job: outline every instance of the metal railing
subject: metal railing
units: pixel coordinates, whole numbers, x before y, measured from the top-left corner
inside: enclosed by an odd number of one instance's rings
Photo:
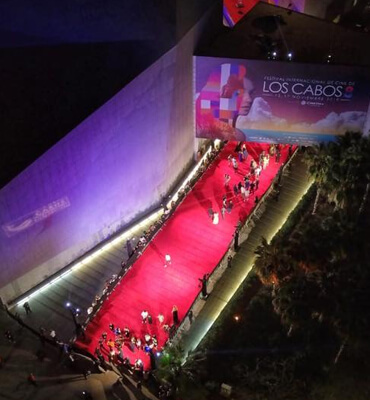
[[[185,198],[187,193],[192,189],[198,180],[206,171],[211,164],[217,157],[221,149],[220,146],[217,150],[210,146],[190,175],[190,177],[184,181],[179,190],[174,196],[170,197],[170,202],[165,206],[170,206],[169,212],[167,214],[163,213],[160,219],[154,223],[155,227],[146,237],[146,241],[144,245],[140,246],[137,245],[133,253],[122,268],[122,269],[115,279],[111,281],[106,290],[97,302],[92,311],[81,326],[86,327],[100,310],[104,303],[114,291],[116,287],[149,245],[158,233],[165,225]],[[72,339],[73,343],[76,339],[76,335]]]
[[[255,224],[254,220],[259,219],[265,210],[265,201],[275,189],[275,188],[280,182],[286,170],[290,168],[293,160],[298,150],[297,147],[291,156],[281,168],[273,180],[268,188],[255,205],[250,213],[244,222],[242,221],[242,225],[237,228],[239,231],[239,243],[244,242],[248,237]],[[201,311],[205,304],[205,300],[202,296],[200,291],[174,333],[168,340],[172,343],[178,343],[181,339],[182,334],[189,330],[191,325],[189,318],[189,313],[191,310],[194,320]],[[219,262],[209,276],[207,283],[207,287],[212,293],[212,290],[227,268],[229,254],[233,256],[237,253],[233,248],[234,246],[234,239],[232,239],[229,244],[227,249]]]
[[[107,300],[121,280],[131,268],[160,230],[165,224],[185,198],[187,193],[192,189],[196,182],[205,172],[222,149],[222,145],[214,147],[213,142],[204,153],[202,157],[179,186],[169,195],[165,197],[167,201],[164,208],[170,208],[167,214],[163,211],[159,219],[152,224],[156,227],[146,237],[146,243],[142,246],[136,246],[132,255],[123,264],[121,270],[114,279],[112,279],[103,294],[97,302],[92,311],[81,325],[82,328],[86,328],[87,324],[94,318],[101,308],[104,302]],[[59,343],[42,335],[35,329],[24,321],[18,313],[11,312],[10,308],[23,301],[27,300],[31,293],[52,282],[59,276],[63,275],[82,259],[95,252],[97,248],[103,246],[113,238],[109,237],[94,248],[46,279],[42,282],[20,296],[8,302],[8,304],[2,304],[8,315],[22,326],[26,328],[30,331],[49,344],[59,347],[61,343]],[[68,342],[72,345],[75,342],[77,335],[75,333]],[[93,355],[83,352],[88,355],[95,359]],[[163,207],[162,207],[156,210],[158,211]],[[141,220],[144,221],[146,217]]]

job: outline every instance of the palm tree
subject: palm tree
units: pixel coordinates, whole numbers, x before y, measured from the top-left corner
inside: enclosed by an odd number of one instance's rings
[[[360,133],[347,132],[344,136],[338,137],[337,142],[328,146],[328,150],[333,159],[332,168],[327,178],[331,183],[333,200],[335,201],[338,207],[342,208],[352,206],[354,201],[357,202],[357,194],[355,190],[362,178],[360,171],[364,156],[364,142]]]
[[[362,201],[359,208],[359,214],[362,214],[364,210],[365,205],[367,201],[368,196],[370,188],[370,174],[367,174],[366,177],[367,183],[365,189],[364,195],[363,196]]]
[[[204,353],[198,351],[189,353],[187,359],[181,344],[167,346],[160,357],[157,369],[155,372],[156,377],[161,381],[171,384],[178,398],[183,398],[184,396],[189,400],[194,399],[200,400],[203,399],[206,393],[205,389],[200,385],[199,378],[203,369],[203,362],[206,359]]]
[[[325,186],[327,182],[327,176],[332,166],[331,164],[332,162],[331,156],[327,152],[327,147],[322,143],[319,144],[321,145],[309,147],[306,152],[304,157],[304,161],[308,166],[308,171],[312,178],[313,177],[317,185],[317,189],[316,196],[313,209],[312,214],[315,214],[318,204],[321,192]]]
[[[361,140],[361,161],[359,165],[358,171],[360,187],[362,186],[362,196],[359,196],[362,198],[361,203],[359,209],[359,214],[362,214],[368,198],[370,187],[370,137],[363,137]]]
[[[299,272],[287,280],[277,287],[273,294],[273,298],[272,302],[275,312],[280,316],[282,323],[288,327],[288,337],[295,329],[307,327],[312,319],[323,314],[323,305],[326,305],[323,301],[323,294],[319,282],[315,282],[318,275],[306,275]]]
[[[336,142],[332,142],[324,147],[324,152],[330,161],[330,165],[326,172],[325,183],[328,190],[328,194],[329,200],[335,202],[337,208],[357,208],[361,213],[363,209],[359,203],[359,199],[362,198],[362,204],[366,203],[367,198],[370,186],[370,139],[364,137],[359,133],[347,132],[344,136],[339,136]]]
[[[338,137],[337,141],[308,148],[304,160],[308,166],[310,175],[314,178],[317,184],[317,194],[314,206],[313,215],[316,211],[321,191],[325,191],[329,201],[334,201],[337,208],[343,208],[359,206],[358,210],[362,212],[363,208],[358,203],[358,199],[362,197],[362,204],[365,204],[367,199],[370,188],[370,142],[369,138],[362,137],[360,133],[347,132],[345,135]],[[364,194],[359,197],[359,190]]]
[[[264,284],[276,284],[282,281],[291,275],[295,269],[292,261],[281,246],[280,246],[274,241],[269,244],[263,236],[260,244],[255,251],[257,258],[255,262],[255,269],[258,276]]]

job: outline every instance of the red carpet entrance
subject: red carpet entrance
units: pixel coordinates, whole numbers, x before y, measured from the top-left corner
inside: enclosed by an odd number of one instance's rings
[[[267,189],[279,169],[280,165],[286,161],[288,154],[288,146],[282,149],[280,161],[276,162],[274,156],[270,160],[269,165],[261,172],[258,190],[245,203],[240,195],[234,196],[233,185],[238,184],[248,172],[253,157],[258,163],[259,155],[263,150],[268,150],[269,145],[247,143],[248,159],[239,163],[238,171],[234,171],[228,160],[229,154],[237,155],[234,151],[236,142],[227,144],[153,240],[121,281],[86,329],[86,339],[79,340],[76,345],[94,354],[103,332],[108,332],[108,338],[114,339],[114,335],[109,329],[110,322],[122,330],[128,326],[132,335],[144,342],[145,334],[156,335],[159,350],[169,337],[157,317],[161,313],[164,317],[164,324],[172,325],[172,307],[177,305],[180,322],[200,291],[198,278],[213,270],[227,249],[239,220],[244,220],[252,210],[256,194],[259,198]],[[129,358],[132,364],[139,358],[143,361],[145,368],[151,367],[149,357],[143,350],[136,347],[132,351],[128,342],[123,348],[123,356]],[[234,203],[231,213],[226,213],[222,219],[221,211],[224,194]],[[152,324],[142,323],[141,311],[147,310],[154,320]],[[213,224],[208,212],[210,208],[219,213],[219,224]],[[231,178],[229,185],[225,187],[224,174],[229,174]],[[171,263],[165,268],[165,257],[168,253],[171,257]],[[104,343],[102,354],[107,357],[109,347]]]

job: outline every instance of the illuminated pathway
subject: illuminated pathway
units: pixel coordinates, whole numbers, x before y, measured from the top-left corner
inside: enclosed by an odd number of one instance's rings
[[[41,326],[48,330],[53,329],[57,332],[58,338],[67,343],[74,334],[75,327],[69,311],[66,309],[66,303],[69,302],[82,310],[82,315],[79,319],[82,323],[86,317],[86,309],[90,306],[96,294],[101,294],[105,284],[105,281],[121,271],[121,261],[127,258],[127,251],[125,247],[126,236],[124,234],[121,240],[113,239],[115,243],[106,251],[102,252],[97,256],[87,260],[85,258],[81,266],[68,270],[65,276],[58,279],[54,284],[46,284],[38,291],[32,294],[32,297],[21,301],[10,311],[20,314],[26,324],[38,331]],[[129,229],[129,237],[135,237],[136,239],[132,240],[133,246],[137,242],[138,238],[152,223],[152,221],[145,221],[137,226]],[[23,307],[24,301],[28,301],[33,312],[29,316],[25,315]]]
[[[271,196],[266,201],[266,208],[260,219],[256,222],[246,241],[242,243],[239,251],[234,257],[231,269],[227,269],[220,280],[216,284],[207,300],[191,326],[188,321],[184,324],[183,341],[183,345],[186,353],[196,348],[213,324],[229,301],[235,293],[251,269],[255,258],[254,251],[261,241],[261,237],[265,237],[269,241],[281,227],[288,216],[305,193],[312,184],[307,175],[307,170],[305,164],[301,161],[301,157],[298,153],[293,161],[293,167],[290,173],[285,173],[282,180],[282,188],[278,203]],[[230,321],[231,325],[236,321]]]
[[[177,305],[180,321],[184,318],[194,299],[199,293],[199,280],[204,274],[212,272],[223,256],[228,247],[239,220],[245,220],[254,206],[254,195],[250,196],[249,200],[244,203],[239,195],[235,197],[232,187],[240,182],[248,171],[252,157],[257,161],[262,150],[267,150],[269,146],[265,144],[247,144],[249,156],[247,160],[239,164],[239,171],[234,171],[227,158],[234,150],[237,143],[228,143],[214,162],[207,170],[157,235],[121,281],[86,329],[86,339],[80,339],[77,343],[78,347],[94,353],[103,332],[108,332],[108,337],[114,340],[114,335],[109,330],[110,322],[122,329],[127,326],[135,337],[142,340],[146,334],[157,336],[159,347],[164,344],[168,336],[159,323],[157,316],[163,314],[165,324],[172,325],[172,306]],[[256,194],[261,197],[269,187],[280,167],[287,157],[288,149],[284,147],[279,164],[272,159],[269,166],[261,173],[259,188]],[[135,346],[131,348],[126,341],[123,350],[124,357],[129,357],[131,362],[140,358],[148,369],[150,358]],[[233,210],[222,218],[220,211],[225,193],[234,204]],[[142,324],[140,313],[146,309],[153,317],[153,324]],[[209,216],[209,208],[219,213],[219,223],[214,226]],[[165,268],[165,254],[171,254],[172,264]],[[231,178],[229,187],[225,188],[224,173],[230,174]],[[106,344],[103,348],[103,355],[108,356],[108,349]]]

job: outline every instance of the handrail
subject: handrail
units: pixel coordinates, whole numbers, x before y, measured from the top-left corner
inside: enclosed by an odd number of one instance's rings
[[[174,213],[178,206],[182,203],[185,198],[187,193],[192,189],[197,181],[206,171],[211,164],[217,157],[223,146],[215,149],[212,144],[207,150],[202,158],[194,169],[190,179],[185,181],[180,187],[184,189],[180,194],[172,197],[171,204],[171,208],[168,214],[164,217],[165,214],[157,221],[155,230],[151,232],[144,246],[134,249],[136,250],[128,260],[125,266],[111,283],[107,290],[102,296],[92,312],[81,325],[82,328],[86,327],[96,315],[101,308],[104,302],[110,296],[122,279],[141,255],[167,221]],[[241,227],[238,227],[240,234],[247,227],[249,222],[254,218],[256,213],[274,188],[280,176],[276,175],[269,187],[252,210]],[[54,346],[59,346],[62,344],[43,336],[33,328],[25,323],[20,317],[11,313],[5,304],[5,309],[9,316],[38,336],[41,339]],[[177,340],[184,330],[184,326],[188,318],[189,312],[201,298],[201,291],[200,291],[179,325],[169,339],[170,342]],[[230,252],[234,252],[232,248],[234,240],[232,238],[227,249],[219,262],[209,276],[208,283],[227,261],[227,257]],[[298,150],[298,147],[282,167],[281,177],[292,161]],[[13,300],[9,303],[19,302],[19,299],[28,297],[25,294],[19,297],[17,301]],[[74,334],[69,343],[73,345],[77,337]],[[94,361],[95,357],[91,354],[86,352]],[[94,248],[83,256],[84,257],[97,248]],[[68,265],[72,265],[76,263],[75,261]],[[215,284],[217,280],[211,283]]]
[[[65,343],[59,343],[56,341],[42,335],[35,329],[24,322],[20,316],[16,314],[11,313],[6,305],[4,305],[5,312],[7,313],[9,317],[13,319],[17,322],[23,327],[24,327],[40,338],[40,340],[42,340],[46,342],[55,347],[60,347],[60,345]]]
[[[126,261],[125,265],[117,276],[115,280],[111,281],[107,291],[103,294],[91,313],[81,325],[83,329],[95,316],[102,306],[104,302],[115,289],[116,286],[130,269],[135,262],[140,256],[166,222],[173,214],[178,205],[185,199],[186,193],[192,189],[196,182],[203,174],[218,155],[223,146],[221,145],[215,148],[213,142],[188,176],[182,183],[179,190],[173,191],[171,195],[165,197],[169,200],[165,207],[171,206],[168,214],[162,214],[159,220],[155,222],[156,226],[155,230],[151,232],[148,236],[146,244],[142,247],[136,246],[133,254]],[[22,326],[27,328],[41,339],[41,334],[31,326],[25,323],[17,313],[13,314],[9,308],[22,301],[22,299],[27,299],[31,293],[35,292],[40,287],[42,287],[49,282],[62,275],[80,260],[86,258],[89,254],[94,253],[97,249],[113,238],[109,237],[95,247],[48,278],[20,296],[3,305],[8,315],[15,320]],[[48,343],[58,346],[57,343],[48,338],[44,338]],[[76,339],[76,334],[72,336],[69,342],[72,346]],[[147,217],[143,217],[140,221],[144,221]],[[92,359],[96,359],[92,354]]]
[[[183,195],[173,196],[177,200],[172,200],[170,211],[167,215],[163,214],[161,218],[157,223],[154,231],[150,233],[144,246],[136,246],[134,253],[129,259],[125,266],[117,276],[117,277],[114,281],[110,283],[111,285],[101,297],[91,314],[90,314],[82,325],[85,326],[94,318],[104,303],[109,297],[123,278],[159,232],[174,213],[177,208],[185,198],[187,193],[192,189],[196,182],[208,168],[202,169],[205,158],[210,153],[211,145],[199,163],[198,170],[184,186],[183,184],[184,191]],[[213,152],[213,156],[208,157],[208,167],[220,152]]]
[[[126,227],[111,235],[108,235],[105,239],[89,250],[75,259],[28,290],[20,295],[6,302],[7,306],[11,308],[20,303],[28,299],[36,292],[59,279],[79,265],[83,264],[84,260],[88,258],[116,238],[120,237],[125,231],[130,229]],[[193,180],[208,158],[213,148],[213,143],[205,152],[200,161],[195,166],[181,184],[179,190],[172,190],[171,194],[164,197],[168,200],[166,207],[171,207],[172,204],[177,202],[181,196],[189,182]],[[134,227],[142,223],[151,216],[158,213],[162,210],[162,203],[161,206],[152,209],[144,216],[133,222]]]
[[[254,207],[251,212],[247,217],[245,221],[241,227],[236,228],[235,233],[238,228],[240,234],[242,234],[245,229],[252,220],[252,219],[256,217],[256,213],[263,204],[274,188],[285,171],[290,166],[293,159],[298,152],[298,146],[294,151],[289,159],[281,167],[281,171],[275,176],[271,183],[269,187],[262,196],[259,201]],[[181,335],[185,330],[185,325],[187,322],[190,310],[191,312],[200,300],[205,301],[201,296],[201,291],[200,291],[187,312],[171,338],[170,337],[170,341],[180,341]],[[219,262],[210,274],[208,280],[209,283],[217,272],[223,267],[227,264],[227,257],[232,253],[236,254],[232,249],[234,241],[233,238],[230,242],[228,247]],[[243,241],[247,240],[247,236]],[[215,284],[218,280],[212,283]],[[281,176],[279,177],[280,172]]]

